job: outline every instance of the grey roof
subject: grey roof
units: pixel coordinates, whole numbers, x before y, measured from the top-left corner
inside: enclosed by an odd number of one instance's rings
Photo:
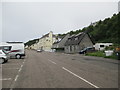
[[[53,43],[53,47],[56,48],[64,48],[65,43],[69,37],[69,34],[68,34],[65,36],[59,41]],[[54,46],[57,45],[57,47]]]
[[[57,44],[61,41],[57,41],[52,44]]]
[[[41,39],[47,37],[49,37],[49,33],[48,33],[44,35],[39,39]],[[53,34],[53,37],[56,38],[57,38],[57,36]]]
[[[72,34],[72,37],[68,38],[68,39],[65,44],[65,46],[70,45],[78,45],[87,33],[83,32],[84,33],[80,33],[78,34],[73,36]]]

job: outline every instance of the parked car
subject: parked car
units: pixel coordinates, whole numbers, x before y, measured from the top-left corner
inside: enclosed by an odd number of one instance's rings
[[[42,52],[44,50],[38,49],[37,52]]]
[[[8,53],[7,53],[3,50],[1,48],[0,53],[0,64],[2,64],[8,61],[9,57]]]
[[[85,48],[78,53],[80,54],[84,54],[88,52],[92,52],[96,50],[92,47],[88,47],[86,48]]]

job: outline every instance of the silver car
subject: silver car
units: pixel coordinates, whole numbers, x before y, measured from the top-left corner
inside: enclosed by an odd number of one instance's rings
[[[2,64],[8,61],[9,57],[9,56],[4,50],[0,50],[0,64]]]

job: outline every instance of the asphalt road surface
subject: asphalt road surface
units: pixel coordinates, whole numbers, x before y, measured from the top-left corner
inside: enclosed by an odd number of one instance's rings
[[[95,57],[86,56],[77,54],[66,54],[62,53],[44,52],[38,52],[31,50],[26,50],[26,55],[25,59],[10,59],[9,62],[2,65],[2,88],[118,88],[118,61],[116,60],[107,59]]]

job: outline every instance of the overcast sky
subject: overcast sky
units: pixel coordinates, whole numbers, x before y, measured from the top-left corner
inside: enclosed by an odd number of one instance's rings
[[[59,33],[65,33],[69,31],[74,30],[80,29],[87,26],[92,22],[95,22],[99,20],[102,20],[108,17],[111,17],[113,14],[118,12],[118,3],[116,2],[2,2],[2,5],[0,3],[0,10],[2,6],[2,12],[0,19],[2,16],[2,22],[1,21],[0,24],[2,23],[2,37],[2,41],[21,41],[25,42],[32,39],[39,38],[43,35],[49,32],[50,31],[54,31],[52,32],[56,34]]]

